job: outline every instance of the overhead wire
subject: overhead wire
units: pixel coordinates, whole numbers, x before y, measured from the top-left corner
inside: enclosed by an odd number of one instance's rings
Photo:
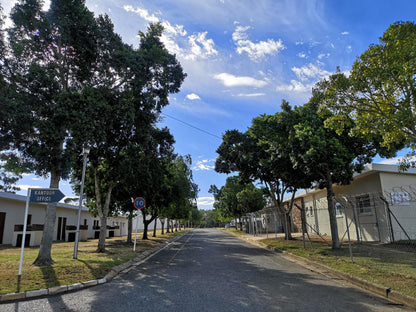
[[[182,123],[189,127],[190,127],[206,134],[212,136],[221,140],[222,140],[222,137],[219,136],[210,132],[193,125],[189,123],[172,116],[165,113],[160,113],[163,115],[170,118]]]

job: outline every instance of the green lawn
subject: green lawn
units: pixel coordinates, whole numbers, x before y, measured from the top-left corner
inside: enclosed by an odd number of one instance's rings
[[[54,243],[52,249],[52,258],[55,262],[52,266],[37,267],[32,264],[38,255],[39,248],[25,248],[21,280],[19,286],[18,279],[18,275],[21,249],[16,247],[4,246],[0,247],[0,294],[40,289],[63,285],[67,285],[102,278],[115,266],[126,262],[136,257],[145,250],[150,249],[182,233],[180,232],[174,232],[153,238],[149,233],[149,240],[145,241],[141,240],[141,236],[138,236],[135,253],[132,245],[126,243],[126,237],[121,237],[106,239],[106,253],[96,253],[98,241],[97,239],[79,243],[78,254],[78,259],[73,259],[74,243]]]

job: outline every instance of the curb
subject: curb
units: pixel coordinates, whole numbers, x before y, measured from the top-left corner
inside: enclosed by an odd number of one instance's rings
[[[30,299],[34,299],[50,295],[63,294],[61,293],[71,292],[99,285],[109,282],[114,278],[120,274],[127,273],[134,266],[138,266],[159,252],[167,247],[173,242],[184,236],[188,232],[185,232],[164,243],[151,249],[146,250],[131,260],[112,268],[109,273],[106,274],[104,278],[77,283],[70,285],[57,286],[46,289],[34,290],[22,292],[4,294],[0,295],[0,304],[12,301]]]
[[[267,249],[274,252],[280,253],[287,259],[296,262],[305,267],[306,266],[318,267],[319,269],[327,271],[331,274],[337,277],[347,281],[359,287],[387,300],[397,304],[401,304],[416,309],[416,298],[402,294],[402,293],[368,281],[362,279],[341,271],[331,268],[327,266],[293,254],[289,252],[280,250],[279,249],[265,244],[260,242],[253,241],[248,238],[242,237],[246,241],[250,243],[259,247]],[[325,274],[319,271],[314,271],[320,274]]]

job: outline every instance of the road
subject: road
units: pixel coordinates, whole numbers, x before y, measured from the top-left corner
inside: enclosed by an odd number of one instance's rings
[[[220,230],[210,229],[202,229],[189,232],[143,263],[134,267],[127,273],[121,274],[108,283],[74,292],[37,299],[1,304],[0,311],[14,312],[21,311],[98,311],[102,312],[133,311],[168,311],[172,312],[201,311],[354,311],[413,311],[403,307],[389,304],[384,299],[372,296],[344,282],[318,274],[287,260],[279,254],[254,246]]]

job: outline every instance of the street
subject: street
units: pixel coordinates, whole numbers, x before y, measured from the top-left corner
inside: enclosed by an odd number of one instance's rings
[[[249,244],[224,231],[213,229],[199,229],[187,233],[143,263],[132,267],[128,273],[121,274],[108,283],[75,292],[32,300],[0,304],[0,311],[124,311],[293,311],[413,311],[406,308],[388,303],[387,301],[364,292],[340,280],[332,279],[311,271],[287,260],[279,254]]]

